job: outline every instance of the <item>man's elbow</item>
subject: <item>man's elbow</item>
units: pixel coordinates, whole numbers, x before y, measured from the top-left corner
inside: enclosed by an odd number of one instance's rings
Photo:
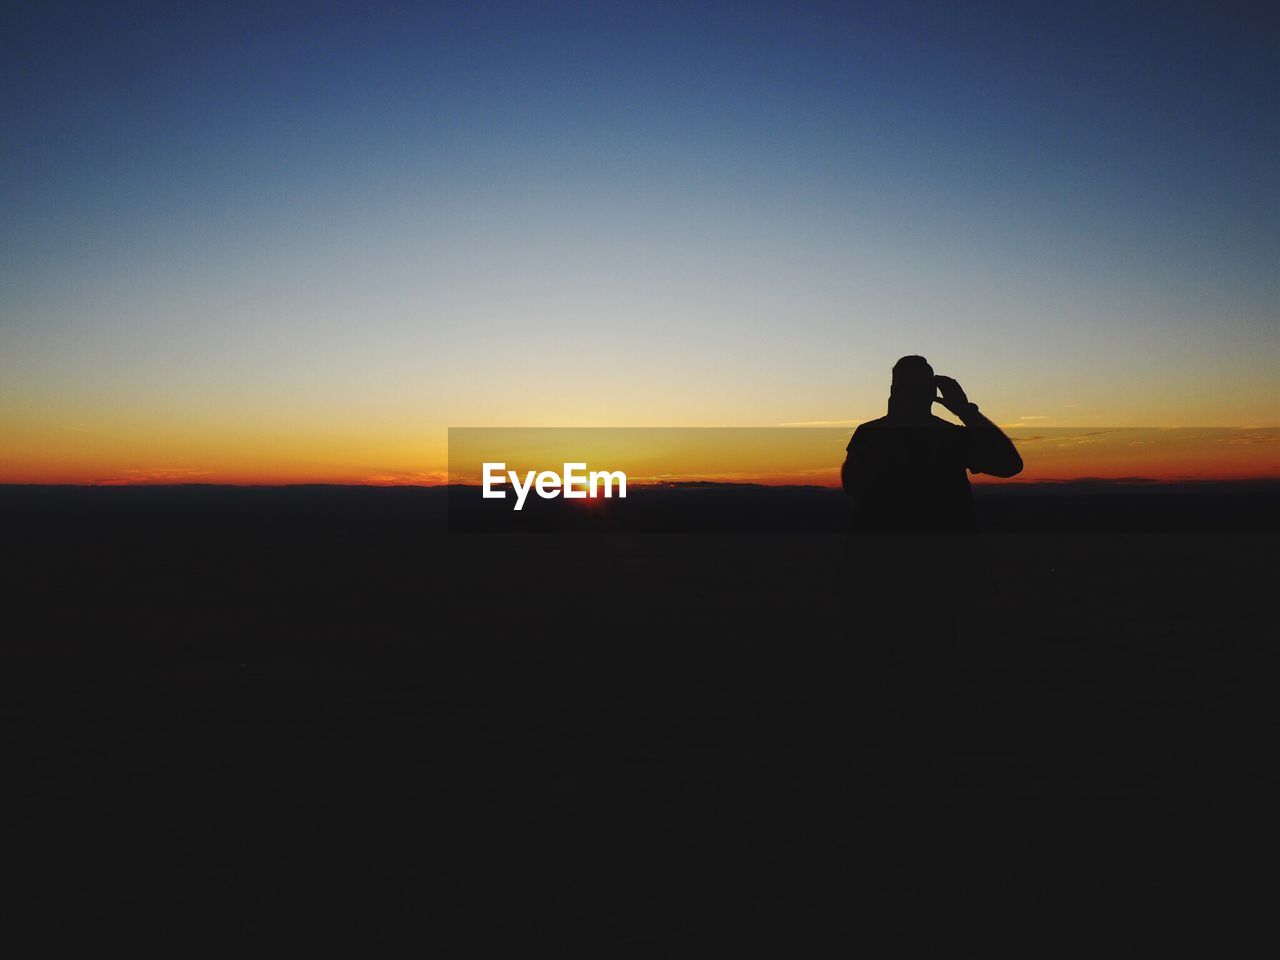
[[[1004,479],[1008,479],[1016,476],[1022,472],[1024,465],[1023,461],[1020,455],[1015,451],[1008,459],[996,465],[996,469],[988,471],[993,475]]]

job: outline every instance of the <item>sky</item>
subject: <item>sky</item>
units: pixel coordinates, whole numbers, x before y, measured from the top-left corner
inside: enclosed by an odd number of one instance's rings
[[[681,3],[35,5],[0,13],[0,482],[434,482],[446,475],[448,427],[846,425],[883,415],[891,364],[902,354],[924,354],[1000,424],[1045,427],[1238,428],[1257,438],[1247,472],[1280,473],[1280,415],[1280,77],[1266,5],[705,4]],[[1163,476],[1241,474],[1235,443],[1196,454],[1152,444],[1150,471]]]

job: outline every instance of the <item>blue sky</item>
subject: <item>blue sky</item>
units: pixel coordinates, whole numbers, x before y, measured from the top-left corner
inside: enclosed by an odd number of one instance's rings
[[[478,4],[407,7],[320,4],[45,6],[4,14],[0,258],[0,422],[9,438],[47,456],[70,424],[88,456],[178,460],[265,451],[283,436],[335,458],[416,469],[440,451],[449,424],[755,424],[868,418],[882,413],[888,367],[901,353],[924,352],[1001,420],[1140,425],[1276,423],[1280,141],[1274,37],[1263,6],[1085,6],[905,4]]]

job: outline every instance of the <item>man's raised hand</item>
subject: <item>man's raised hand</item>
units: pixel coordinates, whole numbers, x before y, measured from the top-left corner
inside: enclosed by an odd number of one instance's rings
[[[934,402],[941,404],[958,418],[967,412],[970,405],[966,395],[960,384],[953,378],[939,375],[934,377],[934,382],[941,395],[934,398]]]

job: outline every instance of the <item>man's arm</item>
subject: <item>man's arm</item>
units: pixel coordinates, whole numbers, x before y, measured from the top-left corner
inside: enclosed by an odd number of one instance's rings
[[[842,486],[846,495],[856,498],[861,496],[867,485],[868,479],[867,474],[869,465],[856,429],[854,434],[846,448],[846,458],[841,469]]]
[[[969,470],[1005,478],[1016,476],[1023,470],[1023,461],[1014,444],[1000,428],[979,412],[976,404],[970,403],[958,382],[951,378],[939,376],[934,379],[942,395],[934,399],[959,418],[969,432]]]
[[[841,468],[841,478],[843,490],[847,496],[856,496],[857,455],[856,433],[855,437],[851,439],[846,449],[846,457]]]

